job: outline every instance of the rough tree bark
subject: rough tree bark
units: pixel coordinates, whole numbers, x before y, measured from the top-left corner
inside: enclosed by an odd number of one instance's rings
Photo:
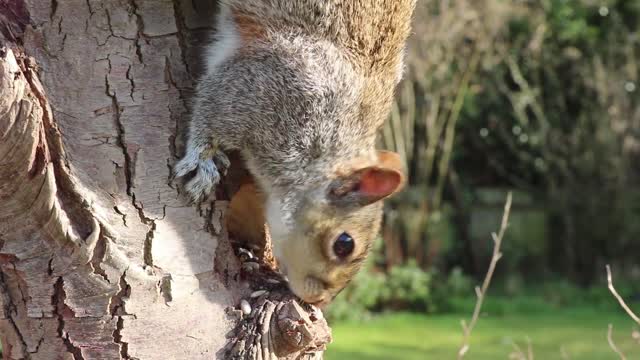
[[[219,200],[199,208],[186,204],[170,180],[170,168],[182,149],[182,135],[188,109],[189,94],[199,70],[199,47],[209,34],[216,7],[213,1],[199,0],[0,0],[0,330],[4,359],[155,359],[274,358],[317,358],[322,353],[308,354],[309,350],[320,349],[330,338],[326,324],[317,313],[297,305],[285,290],[272,288],[273,297],[249,292],[261,287],[259,280],[246,281],[228,238],[223,219],[229,201]],[[231,310],[244,297],[249,299],[254,309],[248,317]]]

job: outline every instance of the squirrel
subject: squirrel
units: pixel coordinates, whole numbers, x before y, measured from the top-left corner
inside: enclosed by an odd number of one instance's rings
[[[375,149],[376,135],[390,112],[396,87],[402,77],[406,44],[416,0],[223,0],[217,19],[217,39],[207,48],[205,73],[197,82],[184,156],[173,166],[174,177],[183,181],[183,188],[193,201],[200,202],[209,198],[230,164],[224,151],[239,151],[264,197],[264,214],[279,270],[287,277],[291,291],[305,302],[318,305],[326,305],[350,282],[360,268],[380,230],[384,200],[403,189],[406,183],[406,167],[397,153]]]

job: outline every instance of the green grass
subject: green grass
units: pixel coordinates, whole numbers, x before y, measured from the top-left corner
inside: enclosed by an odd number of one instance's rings
[[[632,339],[631,333],[635,326],[631,319],[616,311],[602,311],[595,309],[554,309],[549,311],[528,313],[509,313],[497,316],[486,315],[481,317],[471,337],[471,346],[466,358],[471,360],[496,359],[508,359],[515,341],[526,353],[527,335],[531,340],[535,359],[562,359],[561,346],[570,359],[585,359],[592,360],[619,359],[609,347],[606,336],[608,323],[614,324],[614,338],[616,343],[629,359],[640,359],[640,344]],[[330,360],[389,360],[398,359],[405,360],[454,359],[461,342],[460,320],[468,315],[427,315],[403,313],[382,315],[366,322],[352,322],[332,324],[334,342],[329,345],[325,359]]]

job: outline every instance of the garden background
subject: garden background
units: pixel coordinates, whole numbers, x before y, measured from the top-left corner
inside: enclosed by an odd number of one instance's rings
[[[490,233],[498,231],[508,191],[513,193],[513,202],[499,260],[466,355],[468,359],[620,359],[607,340],[608,326],[612,324],[611,339],[629,359],[640,359],[640,327],[627,316],[607,287],[605,266],[610,263],[616,288],[632,309],[640,311],[640,50],[640,0],[604,0],[435,0],[419,1],[407,54],[407,66],[390,119],[380,134],[380,146],[400,152],[407,162],[410,178],[408,189],[387,203],[383,231],[365,271],[340,294],[328,312],[336,339],[327,352],[327,359],[454,359],[462,340],[461,319],[469,319],[476,303],[475,286],[483,281],[491,260],[494,243]]]

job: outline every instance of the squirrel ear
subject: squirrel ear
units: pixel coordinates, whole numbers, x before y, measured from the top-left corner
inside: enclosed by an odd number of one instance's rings
[[[387,151],[378,151],[378,161],[375,165],[357,169],[353,171],[349,174],[334,181],[330,188],[329,195],[331,201],[337,204],[365,206],[386,198],[401,190],[404,186],[406,181],[403,165],[398,154]]]

